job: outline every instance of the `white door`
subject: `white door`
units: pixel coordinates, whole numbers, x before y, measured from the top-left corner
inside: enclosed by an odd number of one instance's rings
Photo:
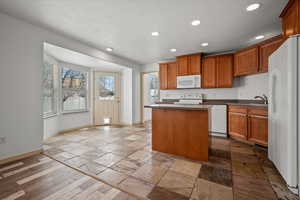
[[[159,101],[159,76],[158,72],[152,72],[150,73],[144,73],[142,79],[143,77],[143,109],[143,122],[149,121],[151,120],[152,110],[153,109],[148,108],[144,108],[144,105],[149,105],[153,104],[157,101]]]
[[[272,160],[276,167],[287,183],[292,189],[298,185],[298,176],[297,137],[297,67],[297,48],[298,42],[296,38],[290,38],[277,50],[270,56],[269,61],[270,64],[269,69],[269,98],[270,98],[268,111],[269,115],[268,152],[270,160]]]
[[[119,122],[120,99],[120,77],[119,73],[113,73],[95,72],[94,87],[95,91],[94,92],[94,119],[95,125],[114,124],[118,124]]]

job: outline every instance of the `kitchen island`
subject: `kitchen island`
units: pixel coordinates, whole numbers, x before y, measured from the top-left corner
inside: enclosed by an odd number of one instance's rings
[[[209,142],[208,138],[209,132],[209,114],[211,106],[207,105],[189,105],[167,104],[152,104],[154,105],[144,106],[147,108],[152,108],[152,149],[158,151],[177,155],[182,156],[196,160],[204,161],[208,161],[208,150]]]

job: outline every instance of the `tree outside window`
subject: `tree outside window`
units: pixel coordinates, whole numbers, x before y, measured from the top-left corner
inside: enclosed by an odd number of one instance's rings
[[[87,76],[88,76],[87,72],[83,71],[76,70],[66,67],[62,67],[61,77],[62,91],[62,108],[63,112],[83,111],[87,110]]]
[[[57,66],[46,61],[44,62],[42,82],[43,90],[43,114],[45,117],[51,115],[53,115],[57,113],[56,98],[57,100],[57,93],[55,85],[55,78],[57,78],[57,71],[58,67]]]

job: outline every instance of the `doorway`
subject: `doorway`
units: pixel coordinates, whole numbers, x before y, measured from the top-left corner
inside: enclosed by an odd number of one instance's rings
[[[114,124],[115,125],[120,123],[119,115],[120,113],[120,74],[113,72],[95,72],[94,85],[94,125],[110,125]]]
[[[147,73],[142,73],[142,116],[142,122],[144,123],[150,121],[151,121],[152,116],[151,118],[152,113],[150,108],[144,108],[145,105],[148,105],[153,104],[158,101],[160,100],[159,87],[159,73],[157,72],[145,72]]]

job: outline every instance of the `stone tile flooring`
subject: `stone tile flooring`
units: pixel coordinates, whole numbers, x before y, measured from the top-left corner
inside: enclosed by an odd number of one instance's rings
[[[210,157],[208,162],[199,162],[172,155],[151,150],[151,128],[142,126],[127,127],[117,126],[103,126],[59,135],[48,139],[44,144],[45,154],[59,161],[82,171],[86,173],[97,177],[105,182],[130,193],[146,198],[156,200],[227,200],[238,199],[245,200],[262,199],[266,200],[271,199],[299,199],[287,189],[283,180],[273,165],[267,158],[267,153],[265,149],[244,144],[233,140],[214,137],[210,138]]]

